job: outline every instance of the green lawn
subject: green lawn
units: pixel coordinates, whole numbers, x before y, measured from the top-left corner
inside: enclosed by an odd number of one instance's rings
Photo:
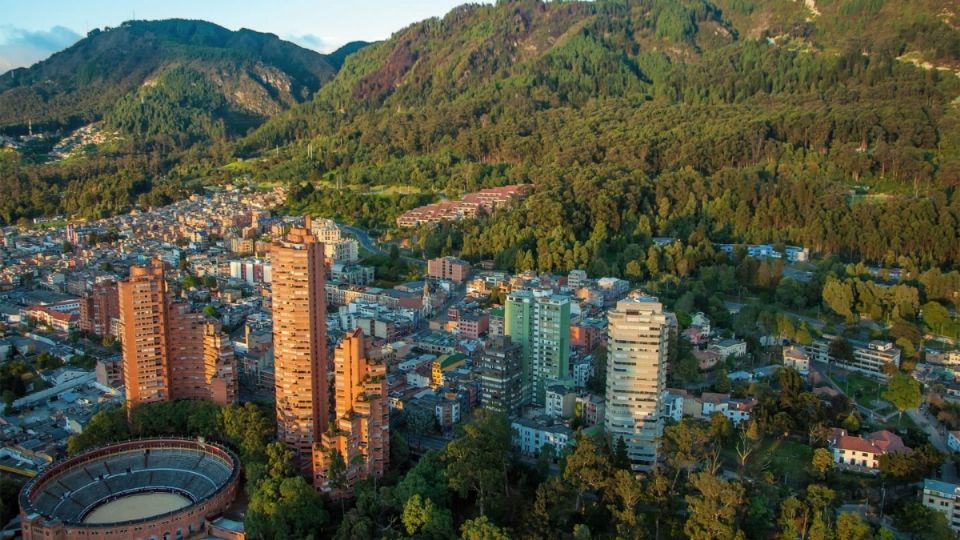
[[[760,448],[753,453],[747,462],[746,475],[752,478],[759,479],[766,475],[772,475],[775,482],[785,482],[791,485],[801,485],[808,480],[808,467],[812,458],[813,449],[805,444],[788,440],[776,439],[765,439]],[[730,469],[737,470],[737,456],[733,448],[726,448],[723,453],[725,462]]]
[[[874,407],[872,401],[882,399],[882,394],[886,388],[886,384],[858,374],[853,373],[849,373],[844,380],[834,379],[837,383],[847,394],[861,405],[870,408]]]

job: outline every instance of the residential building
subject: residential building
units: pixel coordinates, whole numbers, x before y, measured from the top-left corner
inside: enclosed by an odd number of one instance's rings
[[[934,479],[925,479],[923,485],[922,500],[922,504],[926,507],[942,513],[946,516],[948,524],[955,533],[960,533],[960,485]]]
[[[554,457],[562,455],[568,444],[572,444],[574,437],[573,431],[563,423],[540,419],[517,418],[512,421],[511,425],[513,432],[513,443],[524,456],[539,456],[547,445],[551,446]]]
[[[131,406],[170,399],[208,399],[223,405],[237,400],[237,370],[231,342],[221,331],[219,325],[207,323],[203,314],[192,311],[186,303],[173,300],[168,290],[162,261],[155,261],[148,267],[135,266],[131,268],[130,277],[118,284],[123,361],[122,369],[127,403]]]
[[[447,256],[428,260],[427,266],[428,276],[437,279],[445,279],[459,284],[465,282],[469,276],[471,268],[469,263],[461,259],[451,256]]]
[[[435,389],[444,385],[444,375],[445,373],[458,368],[464,364],[467,358],[463,353],[450,353],[441,356],[434,360],[431,366],[431,386]]]
[[[562,384],[552,384],[547,387],[545,398],[545,414],[550,417],[567,419],[572,418],[576,410],[576,393],[570,388]]]
[[[545,402],[545,388],[551,382],[569,378],[570,336],[569,332],[570,310],[570,299],[560,295],[550,294],[546,291],[517,291],[508,295],[506,302],[504,330],[506,335],[523,347],[523,361],[524,403],[534,403],[542,406]]]
[[[480,396],[482,406],[492,411],[503,413],[512,416],[519,413],[522,405],[522,347],[518,344],[512,342],[510,337],[503,336],[491,339],[481,357],[479,367],[481,389]]]
[[[870,433],[863,436],[851,436],[843,428],[834,428],[828,437],[828,444],[833,454],[835,463],[846,466],[869,471],[879,471],[879,457],[887,453],[910,452],[909,448],[905,446],[901,438],[892,432],[885,430]]]
[[[315,480],[320,471],[314,471],[313,450],[328,426],[328,372],[326,334],[326,306],[324,290],[325,271],[323,246],[309,231],[309,218],[306,228],[293,228],[284,239],[273,243],[270,252],[272,275],[272,307],[276,406],[278,437],[294,454],[296,466]]]
[[[80,329],[98,336],[105,336],[110,334],[111,320],[119,317],[119,298],[117,284],[112,278],[98,282],[94,285],[89,293],[85,295],[80,304],[80,318],[79,323]]]
[[[873,377],[886,379],[885,371],[889,371],[900,366],[901,358],[901,351],[890,342],[876,340],[867,342],[848,340],[853,350],[851,359],[834,358],[830,354],[830,344],[836,337],[825,334],[822,338],[816,340],[805,349],[811,358],[811,360],[824,363],[832,363],[841,368],[866,374]]]
[[[660,399],[666,387],[666,373],[665,364],[668,354],[669,329],[663,307],[654,297],[634,296],[618,302],[616,308],[608,312],[608,345],[605,414],[605,430],[615,440],[624,438],[632,470],[637,471],[649,471],[657,462],[659,441],[663,432],[663,420],[661,416]]]
[[[792,368],[799,372],[800,374],[805,376],[809,374],[810,362],[810,356],[806,351],[799,347],[793,346],[783,348],[783,362],[785,367]]]
[[[345,485],[342,489],[347,489],[356,482],[371,477],[382,477],[389,461],[389,413],[385,363],[371,361],[368,356],[367,346],[362,330],[357,329],[346,336],[334,352],[335,390],[335,419],[331,429],[322,434],[321,443],[314,448],[314,485],[319,489],[334,491],[334,496],[342,496],[343,492],[337,492],[330,484],[328,473],[335,451],[339,453],[345,467]]]

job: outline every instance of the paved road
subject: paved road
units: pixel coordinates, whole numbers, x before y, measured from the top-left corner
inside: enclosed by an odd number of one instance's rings
[[[368,251],[381,255],[387,255],[388,253],[370,237],[367,231],[358,227],[338,223],[339,226],[346,232],[355,236],[360,244]],[[426,260],[405,256],[400,256],[403,261],[420,266],[426,266]]]
[[[804,316],[795,312],[783,311],[781,312],[797,320],[805,322],[810,326],[821,330],[825,325],[824,321],[815,318]],[[724,305],[730,312],[737,311],[750,304],[744,302],[738,302],[730,300],[724,300]]]

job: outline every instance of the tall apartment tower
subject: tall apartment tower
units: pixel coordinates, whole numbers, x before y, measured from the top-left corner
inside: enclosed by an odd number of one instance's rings
[[[111,320],[119,317],[119,300],[117,283],[112,278],[96,283],[80,302],[80,326],[82,330],[100,336],[110,335]]]
[[[482,355],[480,361],[480,401],[484,408],[510,416],[519,414],[523,403],[522,360],[522,345],[512,342],[509,336],[492,337],[489,344]]]
[[[148,267],[132,266],[130,278],[119,283],[118,287],[122,333],[123,368],[126,399],[129,406],[171,399],[208,399],[223,405],[237,401],[237,369],[232,346],[217,324],[207,323],[204,314],[192,311],[186,303],[173,301],[167,289],[162,262],[157,261]],[[217,367],[211,370],[207,368],[207,356],[217,356]]]
[[[126,402],[130,407],[140,404],[170,399],[166,323],[168,298],[162,263],[156,260],[150,267],[133,266],[129,278],[118,285],[118,292],[123,339],[122,344],[124,380]]]
[[[656,298],[634,295],[618,302],[616,308],[608,313],[608,343],[605,412],[605,429],[615,442],[622,437],[625,442],[632,469],[636,471],[648,471],[657,463],[658,442],[663,432],[663,422],[660,412],[661,396],[666,386],[666,362],[668,355],[669,329],[667,314]]]
[[[272,272],[272,306],[276,407],[279,440],[293,451],[297,466],[314,479],[313,448],[327,429],[329,412],[328,398],[329,388],[327,359],[324,250],[323,246],[310,231],[309,220],[305,228],[293,228],[284,239],[274,243],[270,253]]]
[[[570,376],[569,358],[570,354],[570,307],[569,298],[544,291],[518,291],[508,295],[505,306],[504,333],[522,347],[523,402],[544,405],[546,386],[552,381],[565,379]]]
[[[381,362],[371,362],[367,355],[366,342],[361,329],[356,329],[347,335],[334,352],[335,388],[335,419],[329,430],[323,433],[320,444],[314,447],[314,484],[316,488],[332,492],[333,496],[343,496],[340,491],[363,479],[382,476],[388,464],[390,438],[386,375],[386,366]],[[339,453],[345,467],[344,485],[336,488],[331,485],[330,468],[335,452]]]

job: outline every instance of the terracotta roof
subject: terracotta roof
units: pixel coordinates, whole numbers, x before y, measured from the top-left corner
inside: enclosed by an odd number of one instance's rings
[[[873,455],[900,452],[911,452],[910,448],[906,447],[900,437],[890,431],[884,430],[868,434],[862,437],[848,435],[845,429],[834,428],[827,439],[831,446],[841,450],[869,453]]]

